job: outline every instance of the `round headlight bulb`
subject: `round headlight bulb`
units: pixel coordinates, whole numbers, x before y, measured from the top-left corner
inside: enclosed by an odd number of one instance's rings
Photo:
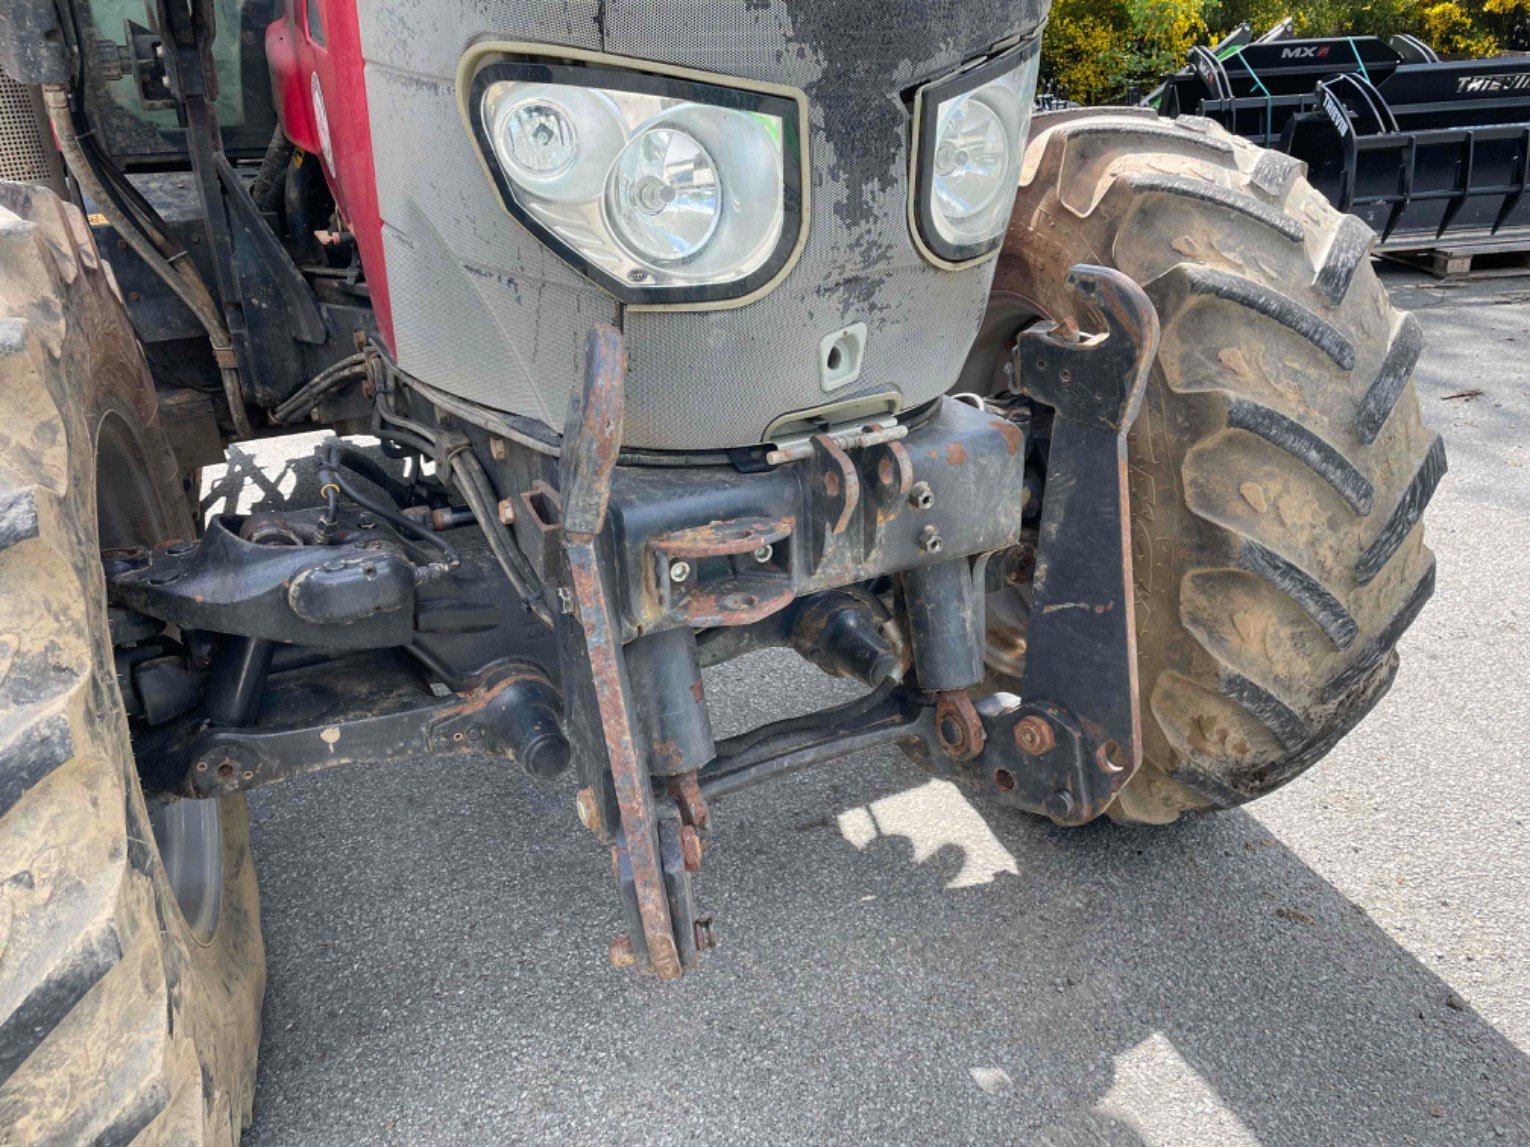
[[[501,154],[506,157],[513,177],[532,182],[554,179],[570,168],[579,154],[579,139],[576,127],[565,109],[550,101],[533,98],[505,108],[497,118],[495,129],[499,140]]]
[[[641,132],[628,143],[612,166],[606,189],[607,216],[617,238],[638,256],[659,264],[675,263],[694,256],[708,243],[717,228],[722,208],[721,186],[717,168],[706,148],[693,136],[675,127],[655,126]]]
[[[1006,174],[1010,165],[1010,141],[1000,116],[984,101],[969,95],[957,99],[942,120],[933,158],[933,187],[937,211],[953,231],[961,232],[963,221],[985,211],[1006,188]],[[979,232],[987,230],[986,216],[975,229]]]

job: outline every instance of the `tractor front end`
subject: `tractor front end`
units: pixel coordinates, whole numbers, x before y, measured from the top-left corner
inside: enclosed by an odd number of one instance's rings
[[[1423,346],[1415,320],[1392,309],[1368,261],[1373,235],[1306,185],[1301,164],[1196,117],[1086,108],[1032,115],[1046,0],[946,0],[914,6],[774,0],[570,3],[356,0],[15,0],[0,37],[0,100],[24,131],[0,203],[0,584],[26,644],[0,679],[0,836],[44,867],[67,855],[82,887],[134,888],[98,917],[37,897],[16,908],[0,999],[39,1041],[84,1031],[71,1052],[0,1060],[40,1076],[23,1119],[51,1127],[47,1097],[82,1087],[96,1020],[76,1016],[79,950],[102,977],[127,958],[89,929],[157,950],[179,978],[145,1006],[208,1086],[208,1128],[250,1111],[263,968],[244,808],[247,790],[345,764],[487,754],[549,780],[573,770],[569,813],[611,850],[623,917],[611,960],[670,980],[695,967],[717,934],[697,892],[717,801],[749,785],[868,749],[893,746],[981,798],[1071,827],[1101,818],[1155,824],[1256,799],[1311,766],[1383,696],[1397,667],[1395,646],[1434,586],[1419,519],[1446,467],[1442,444],[1422,425],[1410,375]],[[703,675],[710,666],[775,646],[854,686],[854,700],[725,737],[715,734]],[[198,478],[234,442],[326,428],[295,496],[205,514]]]
[[[1007,385],[1003,338],[971,365],[1017,186],[1035,89],[1044,6],[1024,0],[1001,5],[943,4],[906,21],[879,20],[877,5],[790,6],[730,16],[665,5],[618,7],[583,25],[523,3],[486,17],[473,5],[382,4],[287,13],[266,38],[285,135],[323,164],[364,266],[380,328],[368,350],[379,436],[434,460],[486,528],[519,603],[547,627],[549,640],[492,649],[549,684],[567,743],[538,760],[577,765],[583,822],[613,848],[630,927],[617,949],[666,978],[693,964],[708,935],[693,889],[710,797],[874,743],[896,743],[1006,802],[1076,823],[1098,816],[1130,774],[1136,746],[1128,655],[1131,609],[1121,526],[1121,443],[1157,331],[1142,292],[1106,271],[1080,271],[1079,294],[1111,323],[1107,345],[1037,341],[1051,362],[1030,371],[1033,392],[1069,375],[1114,389],[1096,411],[1074,410],[1077,446],[1062,432],[1058,463],[1077,469],[1094,522],[1068,536],[1105,550],[1098,610],[1078,618],[1114,656],[1099,711],[1057,684],[1043,705],[969,698],[985,676],[985,598],[1031,577],[1040,506],[1027,506],[1032,406]],[[859,680],[871,692],[850,705],[722,741],[714,737],[701,677],[703,666],[771,645],[796,647],[827,672]],[[1051,746],[1043,771],[1027,763],[1013,730],[1024,722]],[[263,783],[263,757],[246,778],[216,792]],[[182,600],[198,592],[193,577],[163,591]],[[135,609],[164,613],[163,601],[135,595]],[[482,667],[452,666],[456,679],[478,680]],[[128,576],[148,584],[159,561]]]

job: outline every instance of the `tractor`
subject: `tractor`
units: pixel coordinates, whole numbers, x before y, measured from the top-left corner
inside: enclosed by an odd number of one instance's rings
[[[1418,321],[1393,309],[1369,261],[1375,235],[1308,185],[1303,164],[1194,115],[1034,105],[1047,0],[942,0],[892,7],[867,0],[7,0],[0,39],[0,1127],[17,1142],[230,1142],[251,1121],[265,968],[245,794],[343,765],[426,758],[450,784],[451,758],[471,753],[568,787],[560,823],[612,857],[610,963],[663,981],[704,972],[727,925],[706,911],[705,850],[729,794],[820,763],[890,745],[980,800],[1063,825],[1156,825],[1253,801],[1313,766],[1379,702],[1397,671],[1396,645],[1434,588],[1420,518],[1447,466],[1409,379],[1423,346]],[[853,698],[730,736],[715,735],[704,670],[769,647],[794,650]],[[313,496],[210,511],[201,482],[237,445],[307,432]]]

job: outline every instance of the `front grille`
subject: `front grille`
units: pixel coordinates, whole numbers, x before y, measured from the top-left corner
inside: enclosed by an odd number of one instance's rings
[[[1043,23],[1047,0],[927,0],[917,5],[887,5],[884,0],[480,0],[372,0],[359,9],[398,362],[410,374],[460,397],[561,426],[570,394],[580,383],[584,332],[597,321],[621,326],[629,354],[623,443],[636,449],[710,449],[754,444],[778,417],[834,401],[895,393],[908,409],[935,398],[956,380],[985,308],[993,264],[953,271],[935,268],[914,249],[907,224],[909,111],[903,95],[912,87],[945,75],[1011,36],[1029,35]],[[782,83],[804,92],[809,106],[809,228],[800,261],[766,296],[734,309],[684,312],[628,310],[556,257],[505,211],[460,119],[455,69],[469,45],[485,39],[541,42],[679,66],[744,81]],[[829,396],[821,388],[817,354],[823,336],[861,322],[868,330],[860,379]]]
[[[0,180],[39,184],[52,184],[56,177],[56,168],[52,158],[51,140],[45,137],[45,124],[36,88],[19,83],[0,72]]]

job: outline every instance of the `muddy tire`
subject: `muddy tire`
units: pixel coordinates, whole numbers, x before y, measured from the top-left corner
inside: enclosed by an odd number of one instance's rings
[[[45,190],[0,183],[0,734],[0,1143],[231,1143],[251,1116],[264,965],[243,798],[178,804],[151,820],[138,780],[115,674],[98,546],[190,536],[188,506],[159,420],[154,390],[109,270],[101,263],[80,213]]]
[[[1435,566],[1418,521],[1446,468],[1442,442],[1423,426],[1410,375],[1423,343],[1416,319],[1393,309],[1368,260],[1373,236],[1360,220],[1340,213],[1306,183],[1300,162],[1253,146],[1201,118],[1170,120],[1088,113],[1042,129],[1028,148],[1017,205],[995,277],[990,323],[1072,313],[1062,285],[1067,267],[1081,261],[1117,267],[1143,286],[1158,310],[1162,332],[1159,354],[1129,446],[1137,631],[1144,741],[1143,766],[1109,811],[1117,820],[1160,823],[1187,811],[1223,808],[1253,799],[1293,779],[1319,759],[1377,703],[1397,672],[1395,645],[1432,592]]]

